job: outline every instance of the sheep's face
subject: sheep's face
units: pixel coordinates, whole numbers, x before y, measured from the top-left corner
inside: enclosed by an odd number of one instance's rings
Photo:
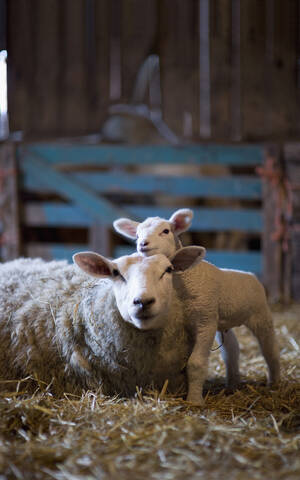
[[[171,261],[161,253],[147,258],[137,254],[125,256],[113,261],[92,252],[84,252],[74,255],[74,262],[87,273],[95,277],[105,277],[111,279],[118,309],[123,319],[138,328],[143,330],[160,328],[164,326],[167,320],[173,293],[172,272],[184,271],[200,261],[205,253],[205,249],[201,247],[187,247],[179,250]]]
[[[163,327],[165,323],[172,298],[172,277],[173,267],[170,261],[164,255],[157,255],[147,258],[137,255],[120,258],[116,263],[119,274],[115,276],[113,286],[117,305],[123,319],[140,329],[151,329]]]
[[[169,258],[172,258],[176,251],[181,245],[178,239],[178,235],[187,229],[190,225],[194,213],[188,209],[180,209],[173,214],[168,221],[159,217],[150,217],[141,223],[135,222],[131,220],[122,218],[114,222],[114,228],[120,233],[128,237],[129,238],[136,239],[138,252],[145,256],[151,256],[159,253],[163,254]]]

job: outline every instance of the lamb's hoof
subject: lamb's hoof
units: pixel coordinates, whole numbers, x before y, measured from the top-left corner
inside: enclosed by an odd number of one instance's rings
[[[199,399],[199,396],[189,396],[189,394],[186,400],[186,401],[189,405],[197,407],[203,407],[204,405],[204,400],[202,396]]]
[[[267,382],[267,386],[271,388],[277,388],[279,386],[280,382],[280,378],[278,378],[276,379],[268,380]]]
[[[240,385],[241,387],[241,383],[240,381],[238,382],[230,382],[230,383],[226,385],[226,391],[225,389],[226,394],[234,394],[238,389],[239,391]]]

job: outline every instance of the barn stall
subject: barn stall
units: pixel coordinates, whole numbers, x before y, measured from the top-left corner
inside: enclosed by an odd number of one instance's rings
[[[14,379],[2,385],[0,470],[4,478],[54,478],[63,479],[131,477],[173,478],[229,475],[233,478],[299,478],[300,412],[299,347],[300,343],[299,314],[299,218],[300,145],[299,140],[299,2],[278,0],[192,0],[187,2],[164,0],[60,0],[1,0],[1,49],[7,50],[9,135],[0,144],[1,178],[1,259],[5,261],[21,255],[48,259],[70,259],[73,252],[89,248],[114,257],[134,249],[111,230],[112,221],[121,215],[140,220],[151,214],[168,216],[179,207],[190,207],[196,212],[191,230],[183,238],[184,244],[199,243],[208,247],[208,259],[222,267],[249,269],[258,275],[265,285],[272,307],[281,353],[283,382],[271,389],[265,385],[265,367],[252,336],[240,328],[242,387],[233,393],[225,389],[224,370],[218,350],[211,353],[209,379],[205,386],[205,409],[199,409],[168,393],[167,388],[159,392],[137,390],[136,399],[108,398],[97,392],[84,392],[80,398],[63,391],[57,398],[38,376],[30,379]],[[34,396],[26,388],[29,381],[35,385]]]

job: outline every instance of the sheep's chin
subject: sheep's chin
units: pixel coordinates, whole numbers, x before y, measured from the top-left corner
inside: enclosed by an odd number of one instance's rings
[[[137,329],[142,330],[152,330],[159,329],[164,327],[164,321],[161,317],[152,315],[154,316],[152,316],[144,319],[143,318],[133,317],[132,316],[130,321]]]

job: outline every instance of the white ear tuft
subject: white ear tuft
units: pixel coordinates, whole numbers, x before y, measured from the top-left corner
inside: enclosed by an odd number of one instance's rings
[[[122,235],[126,236],[128,238],[132,239],[136,239],[136,233],[139,222],[136,222],[132,220],[125,218],[121,218],[119,219],[118,219],[113,222],[113,226],[116,231]]]
[[[190,226],[192,221],[193,215],[193,211],[189,209],[180,209],[175,212],[172,215],[169,220],[173,225],[174,227],[174,233],[178,235],[179,234],[187,230]]]
[[[171,260],[175,271],[177,272],[184,271],[198,264],[205,257],[206,251],[205,247],[197,246],[187,246],[189,247],[184,247],[178,250],[177,251]]]

